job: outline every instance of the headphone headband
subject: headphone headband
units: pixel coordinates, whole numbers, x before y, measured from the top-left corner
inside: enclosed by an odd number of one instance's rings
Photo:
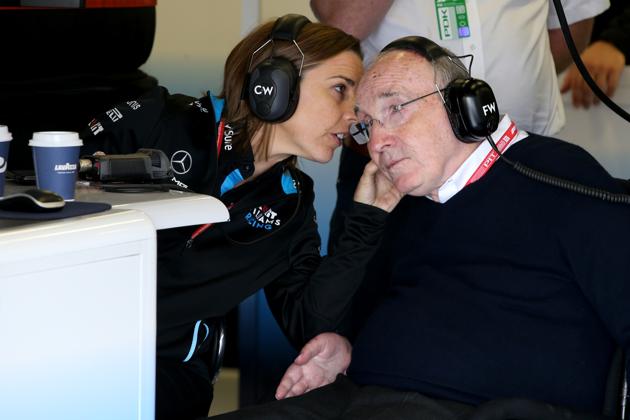
[[[297,14],[287,14],[277,19],[271,32],[271,40],[276,40],[295,41],[304,26],[310,22],[310,20],[304,16]]]

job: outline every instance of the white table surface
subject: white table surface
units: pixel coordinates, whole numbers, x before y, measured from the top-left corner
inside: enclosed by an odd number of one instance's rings
[[[77,185],[75,197],[76,201],[102,202],[111,204],[114,210],[122,210],[129,209],[140,210],[150,218],[157,230],[162,229],[221,222],[229,220],[229,213],[221,201],[214,197],[206,195],[172,190],[164,192],[123,193],[119,192],[106,192],[96,187]],[[7,182],[5,186],[5,196],[31,188],[36,187],[19,185]]]

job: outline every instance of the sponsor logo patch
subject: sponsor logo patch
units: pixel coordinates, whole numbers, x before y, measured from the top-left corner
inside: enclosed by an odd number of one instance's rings
[[[179,175],[183,175],[187,173],[191,170],[192,166],[192,158],[189,152],[182,150],[177,150],[171,157],[170,161],[173,172]]]
[[[253,209],[246,214],[245,217],[246,222],[252,227],[256,229],[263,229],[269,231],[273,229],[281,226],[281,220],[278,216],[277,212],[273,211],[271,207],[264,205],[263,206],[259,206]]]
[[[77,165],[76,163],[70,164],[72,163],[67,163],[63,164],[55,164],[54,169],[54,171],[60,174],[66,174],[75,173],[77,169]]]
[[[105,130],[104,129],[102,125],[98,120],[94,119],[90,121],[89,126],[90,130],[91,130],[93,135],[96,135],[101,132]]]
[[[106,115],[113,121],[111,122],[116,122],[122,119],[123,117],[122,113],[116,108],[114,108],[107,111],[106,110]]]
[[[125,103],[131,108],[131,109],[135,111],[141,107],[140,103],[139,103],[136,101],[129,101]]]

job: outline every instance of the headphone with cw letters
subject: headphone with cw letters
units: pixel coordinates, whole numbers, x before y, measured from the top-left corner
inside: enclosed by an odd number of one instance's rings
[[[492,134],[497,128],[499,123],[499,113],[496,99],[492,90],[485,81],[469,77],[452,80],[445,88],[442,97],[450,123],[454,133],[459,140],[468,143],[482,141]],[[438,59],[445,56],[455,58],[444,49],[434,42],[426,38],[418,36],[408,36],[396,40],[390,43],[380,51],[384,52],[390,50],[405,50],[414,52],[425,58],[433,64]]]
[[[272,29],[270,37],[267,41],[252,53],[247,77],[244,84],[243,97],[247,102],[253,114],[260,119],[267,122],[281,122],[290,118],[295,111],[299,97],[299,86],[304,56],[296,41],[301,30],[310,20],[304,16],[296,14],[288,14],[277,19]],[[276,39],[292,42],[302,56],[302,64],[299,69],[286,57],[274,56],[273,43]],[[251,69],[251,63],[254,56],[270,42],[272,45],[272,55]]]

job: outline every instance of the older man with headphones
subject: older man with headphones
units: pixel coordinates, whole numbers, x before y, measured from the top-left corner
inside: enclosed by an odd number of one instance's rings
[[[281,401],[229,414],[224,418],[462,419],[601,419],[607,375],[616,347],[630,348],[630,287],[626,277],[630,270],[630,213],[629,200],[615,180],[584,150],[569,143],[521,131],[508,115],[501,116],[489,84],[472,78],[457,57],[424,37],[405,37],[388,44],[361,80],[357,96],[357,123],[350,129],[357,141],[367,141],[371,159],[397,188],[407,195],[392,213],[378,252],[369,263],[363,290],[354,298],[354,306],[341,333],[353,340],[353,348],[344,336],[327,332],[309,342],[285,375],[276,395]]]

